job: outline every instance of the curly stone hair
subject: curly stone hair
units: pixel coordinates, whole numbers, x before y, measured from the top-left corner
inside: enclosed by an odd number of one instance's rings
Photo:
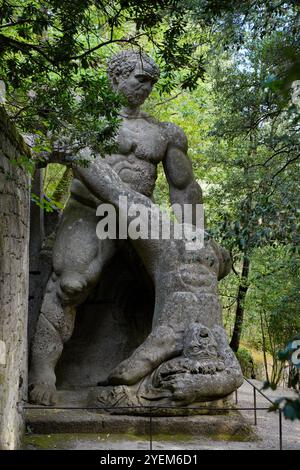
[[[138,63],[142,64],[145,63],[151,67],[151,71],[150,73],[153,79],[153,80],[157,81],[160,75],[158,66],[151,57],[139,51],[126,50],[118,53],[111,57],[108,62],[108,67],[107,71],[109,79],[113,82],[113,78],[121,75],[126,78],[127,78],[134,69]]]

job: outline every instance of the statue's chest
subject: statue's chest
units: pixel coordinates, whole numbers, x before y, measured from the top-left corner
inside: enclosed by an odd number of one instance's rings
[[[117,140],[120,153],[124,155],[134,154],[138,158],[156,163],[160,162],[163,158],[167,149],[168,141],[163,129],[160,128],[157,124],[149,122],[143,119],[134,119],[130,120],[125,120],[119,130]]]

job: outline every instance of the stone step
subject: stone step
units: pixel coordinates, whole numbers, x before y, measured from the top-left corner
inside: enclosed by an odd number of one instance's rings
[[[27,430],[31,433],[37,434],[70,433],[128,434],[135,435],[150,435],[150,418],[141,416],[115,415],[100,411],[66,409],[62,410],[54,409],[37,409],[33,408],[26,410],[26,418]],[[249,423],[237,412],[231,412],[227,414],[218,415],[178,416],[167,416],[161,417],[153,416],[151,420],[151,431],[153,436],[158,435],[171,435],[200,436],[212,439],[232,440],[233,441],[254,441],[256,437]]]

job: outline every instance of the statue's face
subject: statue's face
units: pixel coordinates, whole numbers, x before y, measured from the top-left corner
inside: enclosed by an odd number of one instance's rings
[[[151,93],[155,81],[152,74],[153,72],[151,68],[148,64],[137,64],[135,68],[128,77],[119,76],[116,82],[116,87],[117,91],[121,92],[126,98],[129,106],[135,107],[137,106],[141,106]]]

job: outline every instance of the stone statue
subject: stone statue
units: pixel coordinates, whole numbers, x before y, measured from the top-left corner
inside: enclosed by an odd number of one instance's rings
[[[111,373],[104,385],[98,392],[97,399],[103,405],[133,406],[142,405],[184,405],[227,396],[242,384],[243,378],[239,364],[227,342],[226,334],[222,325],[222,317],[217,288],[218,280],[227,275],[231,268],[230,255],[207,236],[203,247],[196,251],[187,250],[185,239],[131,239],[132,244],[143,262],[153,281],[155,288],[155,307],[151,333],[139,347]],[[129,188],[105,161],[98,160],[91,168],[75,168],[75,174],[99,199],[111,203],[119,211],[124,210],[120,204],[120,196],[126,196],[129,204],[139,204],[149,209],[140,216],[148,219],[154,206],[149,198]],[[132,219],[129,212],[123,216],[129,226]]]
[[[56,385],[55,367],[62,353],[64,344],[72,335],[77,307],[83,303],[97,283],[103,269],[112,258],[116,248],[114,240],[98,240],[96,233],[97,218],[96,209],[102,201],[99,191],[91,191],[89,185],[75,174],[71,187],[71,195],[64,213],[59,227],[53,252],[53,271],[47,285],[31,350],[31,365],[29,379],[30,402],[48,405],[56,402]],[[151,198],[155,185],[157,173],[157,165],[162,162],[169,185],[171,203],[196,205],[201,202],[201,190],[194,177],[191,163],[187,156],[187,140],[183,130],[174,124],[158,122],[139,109],[147,98],[159,76],[158,68],[151,58],[139,52],[125,51],[114,56],[109,63],[108,72],[113,88],[123,94],[127,101],[127,106],[122,109],[122,121],[117,138],[118,151],[105,157],[106,164],[110,166],[126,186],[139,194]],[[127,383],[124,377],[125,372],[121,366],[110,375],[115,382]],[[135,377],[130,377],[129,382],[133,382],[143,374],[137,371]],[[90,171],[97,167],[97,158],[89,166]],[[194,304],[197,298],[192,294]],[[180,297],[180,293],[173,294]]]

